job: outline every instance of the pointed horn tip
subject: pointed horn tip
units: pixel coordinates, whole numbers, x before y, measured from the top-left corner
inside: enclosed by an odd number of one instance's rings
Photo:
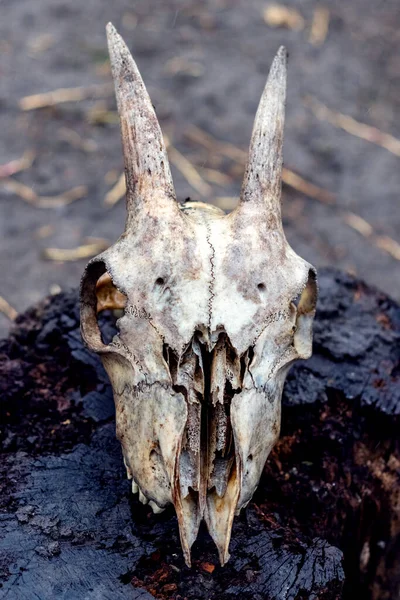
[[[107,43],[114,80],[119,76],[124,73],[127,67],[124,65],[124,61],[130,64],[130,68],[136,69],[132,56],[125,42],[112,23],[110,21],[106,26]]]
[[[110,53],[114,51],[118,51],[119,53],[124,52],[130,53],[122,37],[114,26],[110,21],[106,26],[106,32],[109,49]]]
[[[267,83],[279,80],[286,80],[287,60],[288,54],[285,46],[280,46],[272,62],[268,78]]]
[[[282,64],[286,66],[288,57],[288,52],[285,46],[281,45],[283,46],[280,46],[275,56],[273,63],[278,63]]]
[[[114,26],[110,21],[106,26],[106,32],[108,45],[110,54],[113,51],[124,42]]]
[[[106,32],[108,36],[113,35],[118,35],[118,33],[116,29],[112,23],[113,22],[108,22],[106,26]]]

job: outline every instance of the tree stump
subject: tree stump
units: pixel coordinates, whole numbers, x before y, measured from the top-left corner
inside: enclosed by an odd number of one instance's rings
[[[394,301],[350,276],[329,269],[320,273],[320,297],[315,326],[313,358],[294,366],[285,385],[281,439],[269,458],[259,487],[248,509],[236,520],[233,530],[230,562],[223,568],[219,567],[215,547],[204,530],[193,548],[193,568],[184,566],[173,508],[158,516],[131,495],[115,430],[111,388],[98,358],[83,347],[80,336],[77,291],[55,295],[19,317],[9,338],[0,342],[2,432],[0,550],[0,598],[11,600],[150,599],[154,597],[181,600],[254,600],[347,599],[357,597],[367,600],[399,598],[400,591],[400,460],[398,433],[400,406],[400,308]],[[110,319],[102,325],[113,329]]]

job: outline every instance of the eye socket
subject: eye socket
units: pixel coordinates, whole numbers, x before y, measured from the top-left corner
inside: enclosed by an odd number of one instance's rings
[[[96,281],[96,291],[97,305],[96,309],[97,315],[97,323],[100,331],[102,342],[107,345],[112,341],[114,336],[118,333],[118,329],[116,325],[118,318],[122,315],[127,303],[127,298],[115,285],[110,275],[107,271]]]
[[[305,287],[299,296],[293,303],[296,307],[296,318],[294,336],[293,340],[294,346],[298,353],[299,357],[303,358],[307,358],[311,355],[312,343],[312,324],[315,312],[318,291],[315,271],[310,269],[307,282]]]
[[[311,269],[308,274],[308,279],[304,289],[293,298],[290,303],[291,307],[296,309],[298,315],[310,313],[314,311],[316,306],[317,294],[316,273]]]
[[[81,293],[81,325],[82,335],[85,341],[90,348],[96,351],[104,351],[104,347],[109,344],[113,337],[119,331],[116,327],[116,322],[127,302],[127,297],[116,288],[110,275],[107,271],[105,262],[101,260],[95,260],[87,266],[82,282]]]
[[[299,314],[303,314],[305,315],[314,311],[315,311],[318,292],[316,278],[316,273],[312,270],[310,270],[308,276],[308,280],[306,285],[303,291],[298,297],[298,301],[296,304]]]
[[[155,282],[156,285],[158,286],[162,286],[166,283],[165,282],[164,278],[160,277],[158,277]]]
[[[97,314],[105,310],[122,310],[125,308],[127,301],[127,297],[116,288],[109,273],[106,270],[96,282]]]
[[[259,283],[257,286],[258,290],[263,291],[265,291],[266,287],[264,283]]]
[[[291,300],[291,305],[295,307],[297,310],[301,297],[302,293],[299,293],[296,297]]]

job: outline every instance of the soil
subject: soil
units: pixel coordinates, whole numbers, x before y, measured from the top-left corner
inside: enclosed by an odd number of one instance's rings
[[[85,261],[57,262],[43,260],[43,250],[48,247],[69,248],[80,246],[88,236],[106,238],[111,244],[123,230],[125,212],[123,200],[111,209],[104,206],[103,200],[123,165],[113,94],[23,113],[17,102],[23,97],[56,89],[110,83],[104,26],[109,19],[114,22],[127,41],[143,75],[163,128],[176,147],[198,167],[212,167],[231,176],[222,186],[214,185],[204,199],[217,202],[219,197],[238,196],[243,167],[205,155],[201,147],[187,139],[186,132],[194,124],[217,138],[246,149],[256,109],[273,55],[282,43],[288,47],[290,59],[285,152],[285,165],[307,179],[337,195],[337,206],[327,206],[284,186],[283,211],[287,237],[297,252],[318,267],[332,264],[356,273],[398,299],[400,294],[398,261],[345,223],[341,209],[357,214],[370,223],[377,234],[399,239],[398,191],[400,187],[399,157],[382,148],[318,120],[303,100],[310,95],[337,111],[400,137],[400,63],[399,52],[400,9],[397,0],[334,2],[326,3],[330,10],[329,33],[321,47],[309,43],[310,26],[318,0],[288,1],[284,4],[297,9],[305,19],[305,29],[269,28],[261,16],[267,2],[260,0],[134,0],[34,0],[3,0],[0,28],[0,126],[1,132],[0,165],[19,157],[29,148],[37,153],[32,167],[14,177],[42,196],[53,196],[79,185],[87,185],[87,197],[63,208],[35,208],[0,186],[1,208],[0,260],[2,277],[0,293],[19,313],[58,287],[77,286]],[[173,167],[174,178],[180,200],[202,198]],[[93,123],[93,110],[112,111],[110,123]],[[6,333],[10,323],[0,312],[0,333]]]
[[[320,299],[315,323],[314,354],[308,362],[298,362],[291,370],[284,389],[282,434],[265,467],[261,482],[251,504],[235,521],[230,549],[232,558],[224,568],[219,567],[215,548],[204,529],[193,547],[191,570],[184,565],[173,508],[156,516],[130,493],[130,483],[126,480],[120,448],[115,436],[114,409],[110,386],[98,358],[83,347],[79,330],[79,310],[76,290],[51,297],[19,317],[9,338],[0,343],[1,442],[0,597],[9,600],[98,599],[247,600],[349,600],[355,597],[365,600],[397,600],[400,592],[400,451],[398,435],[400,416],[400,307],[384,294],[341,272],[321,269],[320,276]],[[108,336],[115,326],[112,319],[104,313],[101,329]]]

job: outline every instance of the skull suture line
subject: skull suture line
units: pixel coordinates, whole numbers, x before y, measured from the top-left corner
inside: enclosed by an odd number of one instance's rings
[[[239,206],[228,216],[213,206],[190,202],[181,207],[176,199],[163,137],[150,100],[138,70],[124,42],[110,23],[106,28],[121,125],[127,188],[127,224],[119,241],[88,264],[82,283],[81,323],[83,337],[89,347],[100,354],[112,384],[116,407],[117,435],[121,443],[127,471],[142,502],[149,502],[156,512],[172,502],[176,509],[185,561],[190,565],[190,550],[203,519],[216,544],[222,565],[229,559],[228,549],[234,516],[248,504],[258,484],[266,460],[279,435],[282,391],[287,372],[294,359],[310,357],[317,290],[315,268],[296,255],[285,239],[281,218],[282,149],[286,82],[286,50],[281,48],[274,60],[256,116]],[[100,309],[123,307],[125,312],[118,322],[119,332],[109,344],[103,343],[96,314]]]

